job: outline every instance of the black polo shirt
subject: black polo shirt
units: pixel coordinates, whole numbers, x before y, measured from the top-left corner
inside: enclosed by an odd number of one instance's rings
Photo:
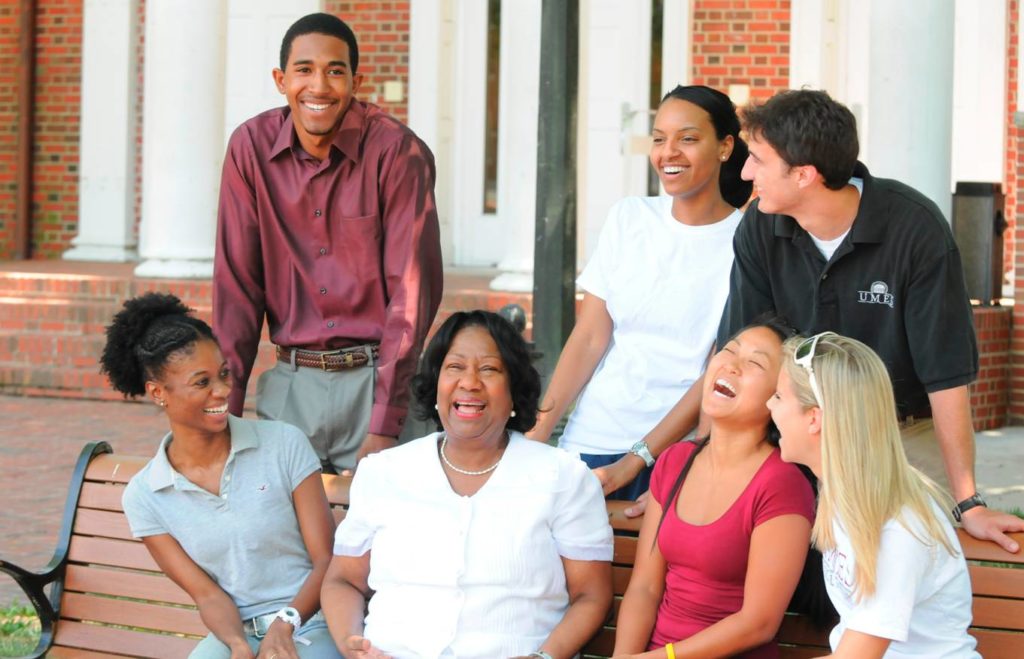
[[[735,260],[731,274],[730,293],[717,336],[720,346],[762,312],[780,313],[805,336],[829,330],[861,340],[878,352],[890,371],[900,415],[925,416],[930,409],[927,393],[965,385],[976,379],[978,358],[971,306],[967,297],[959,252],[949,227],[936,205],[917,191],[897,181],[872,178],[865,166],[858,162],[853,175],[865,181],[861,199],[853,227],[827,263],[807,232],[792,217],[760,213],[755,199],[745,214],[734,237]]]

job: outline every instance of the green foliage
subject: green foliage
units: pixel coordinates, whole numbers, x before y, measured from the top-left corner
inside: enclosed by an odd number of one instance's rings
[[[39,621],[33,607],[13,602],[8,606],[0,609],[0,656],[8,657],[28,654],[37,645],[40,631]]]

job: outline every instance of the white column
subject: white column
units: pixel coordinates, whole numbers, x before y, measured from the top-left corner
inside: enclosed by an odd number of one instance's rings
[[[950,182],[952,139],[954,12],[954,0],[871,0],[871,43],[867,50],[869,61],[869,96],[866,103],[868,122],[862,153],[874,175],[897,179],[915,188],[934,201],[949,220],[951,208]]]
[[[490,283],[491,289],[524,292],[533,290],[533,266],[536,207],[537,150],[541,21],[541,0],[520,0],[513,9],[503,6],[501,18],[501,44],[499,84],[498,191],[497,208],[506,232],[502,239],[504,253],[497,267],[504,272]]]
[[[83,22],[81,117],[79,172],[79,210],[78,233],[63,258],[73,260],[123,262],[135,259],[134,214],[136,159],[136,112],[138,20],[138,0],[85,0]]]
[[[954,0],[824,0],[794,0],[791,39],[791,85],[823,88],[850,108],[857,119],[860,142],[860,156],[874,175],[897,179],[913,187],[933,200],[948,219],[951,207],[950,181],[953,125]]]
[[[210,277],[212,273],[218,194],[224,141],[223,132],[225,89],[225,36],[227,28],[227,0],[147,0],[146,7],[143,178],[143,211],[140,244],[144,262],[135,269],[138,277]]]
[[[790,85],[791,89],[799,89],[806,86],[812,89],[824,89],[835,95],[838,74],[837,55],[837,28],[836,15],[839,0],[791,0],[791,10]]]
[[[688,85],[691,79],[692,63],[692,15],[691,0],[665,0],[663,6],[662,47],[662,96],[677,85]]]
[[[953,129],[951,190],[957,181],[1002,182],[1004,177],[1006,126],[1006,31],[1008,14],[1005,0],[956,0],[956,12],[952,123]]]
[[[410,4],[408,117],[410,127],[431,149],[437,163],[447,163],[436,170],[435,195],[441,232],[441,242],[445,265],[451,265],[455,251],[453,237],[454,230],[452,218],[452,146],[451,131],[452,95],[443,85],[450,85],[453,71],[452,56],[454,28],[452,18],[453,9],[450,2],[442,6],[442,0],[413,0]]]
[[[581,38],[579,107],[580,141],[578,152],[578,196],[577,267],[582,270],[596,247],[598,237],[612,205],[625,196],[647,194],[650,143],[651,3],[632,3],[630,11],[624,11],[620,0],[588,0],[581,4],[580,23]],[[667,23],[670,13],[678,17],[680,13],[677,3],[666,2],[665,17]],[[682,57],[682,53],[670,53],[672,47],[666,39],[663,59]],[[680,43],[678,30],[673,30],[671,36],[675,44]]]

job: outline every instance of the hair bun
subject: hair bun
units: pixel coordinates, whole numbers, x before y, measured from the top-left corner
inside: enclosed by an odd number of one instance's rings
[[[191,310],[174,295],[152,292],[125,301],[122,310],[115,315],[106,330],[107,340],[101,358],[101,372],[107,375],[114,389],[129,397],[145,394],[145,377],[144,368],[138,357],[139,348],[148,330],[159,318],[167,316],[187,316]]]

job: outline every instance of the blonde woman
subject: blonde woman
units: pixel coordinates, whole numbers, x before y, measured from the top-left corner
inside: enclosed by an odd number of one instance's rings
[[[841,618],[829,637],[834,657],[878,658],[911,657],[942,657],[952,659],[981,657],[975,650],[976,641],[966,632],[971,620],[971,587],[965,561],[949,518],[944,513],[953,503],[935,484],[908,463],[902,447],[891,383],[883,361],[862,342],[828,332],[807,339],[797,338],[787,341],[777,391],[767,404],[781,433],[782,459],[807,465],[819,479],[819,502],[811,539],[823,553],[826,589]]]

